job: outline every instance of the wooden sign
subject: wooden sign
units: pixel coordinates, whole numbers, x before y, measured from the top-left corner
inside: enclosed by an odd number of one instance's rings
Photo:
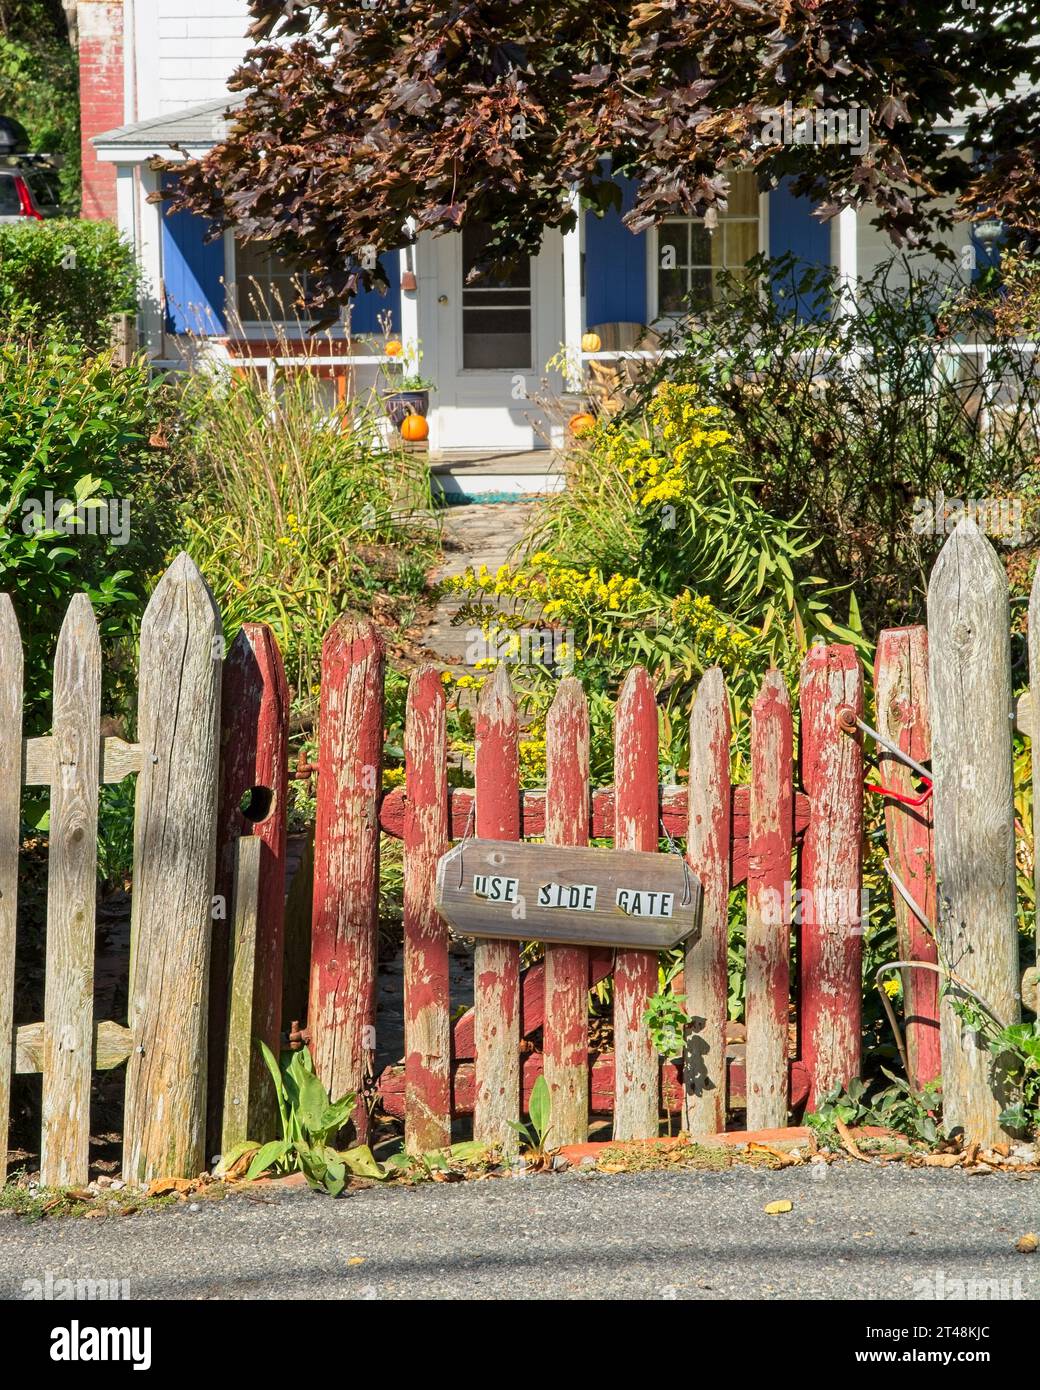
[[[437,907],[456,936],[512,940],[533,940],[557,944],[661,950],[681,944],[699,928],[701,883],[678,855],[553,846],[470,838],[439,858],[437,877]]]

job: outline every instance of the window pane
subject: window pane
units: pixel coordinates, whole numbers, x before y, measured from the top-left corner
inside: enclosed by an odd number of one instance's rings
[[[531,368],[532,362],[530,311],[502,310],[486,312],[463,311],[463,367],[467,369],[484,369]]]
[[[497,286],[515,288],[531,287],[530,258],[525,258],[511,268],[499,266],[486,271],[477,279],[468,284],[469,275],[479,256],[486,246],[491,234],[489,227],[482,224],[465,227],[462,232],[463,284],[468,288]]]
[[[660,313],[677,313],[683,309],[686,290],[686,269],[681,269],[659,271],[658,291]]]
[[[692,249],[691,265],[702,267],[710,267],[713,262],[713,243],[716,238],[706,229],[702,223],[698,222],[690,226]]]
[[[689,307],[694,310],[706,307],[711,303],[713,296],[713,272],[707,268],[691,270],[691,281]]]
[[[658,237],[659,257],[659,269],[666,271],[680,266],[684,267],[690,265],[690,222],[666,221],[661,226]]]
[[[237,310],[242,320],[255,322],[282,321],[295,319],[299,312],[296,302],[306,282],[306,277],[292,271],[283,259],[261,243],[235,242],[235,277]]]
[[[15,181],[13,177],[5,175],[0,175],[0,216],[18,216],[20,212],[20,201]]]

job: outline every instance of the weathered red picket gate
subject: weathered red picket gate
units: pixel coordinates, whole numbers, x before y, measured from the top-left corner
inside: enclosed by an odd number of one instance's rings
[[[23,740],[18,630],[0,603],[0,760],[16,780],[52,786],[52,855],[44,1020],[14,1024],[16,798],[7,797],[0,852],[0,1141],[6,1136],[11,1070],[44,1072],[45,1180],[83,1182],[87,1170],[90,1070],[128,1063],[126,1173],[139,1178],[197,1171],[214,1149],[273,1132],[272,1097],[253,1040],[277,1046],[304,1003],[318,1073],[335,1095],[353,1089],[404,1118],[408,1148],[420,1152],[449,1143],[453,1117],[473,1113],[475,1135],[506,1148],[539,1073],[552,1090],[554,1143],[585,1140],[591,1114],[611,1114],[617,1138],[656,1136],[665,1107],[694,1135],[719,1131],[743,1098],[749,1127],[768,1128],[860,1073],[864,768],[863,674],[851,646],[815,645],[802,662],[796,724],[781,674],[768,672],[751,711],[750,786],[731,786],[729,706],[721,671],[706,672],[692,708],[686,786],[659,785],[657,701],[646,670],[632,669],[617,699],[613,786],[589,787],[589,710],[579,682],[562,679],[547,718],[547,787],[520,789],[517,709],[504,665],[483,687],[477,719],[474,788],[449,787],[445,686],[432,665],[413,672],[406,706],[405,786],[382,795],[384,649],[375,627],[344,616],[326,636],[323,652],[311,911],[287,930],[285,904],[289,715],[282,661],[269,628],[247,623],[225,656],[213,598],[186,556],[159,583],[143,622],[138,743],[99,739],[100,656],[86,599],[74,604],[58,650],[53,736]],[[878,734],[918,764],[932,760],[935,797],[921,796],[901,759],[881,752],[871,795],[882,795],[903,962],[905,1018],[910,1075],[920,1085],[943,1073],[946,1122],[985,1143],[1000,1136],[1000,1103],[986,1056],[937,989],[935,934],[942,941],[950,987],[976,991],[1006,1023],[1019,1017],[1011,721],[1031,737],[1035,720],[1027,703],[1012,711],[1007,577],[988,541],[964,521],[945,545],[929,584],[929,625],[882,632],[874,671]],[[435,864],[451,843],[468,836],[580,846],[594,839],[650,854],[677,838],[703,887],[701,931],[687,945],[681,986],[691,1026],[682,1065],[660,1065],[643,1016],[659,984],[656,953],[552,945],[523,973],[518,943],[477,940],[473,1008],[451,1021],[447,929],[435,906]],[[137,776],[130,1019],[127,1024],[92,1017],[94,838],[97,782]],[[405,1063],[374,1076],[380,835],[404,840]],[[728,893],[747,881],[746,1040],[727,1037]],[[613,1050],[589,1049],[588,989],[612,976]],[[1040,712],[1040,576],[1030,606],[1031,710]],[[360,1105],[355,1124],[364,1138],[369,1107]],[[942,736],[931,739],[930,702]]]
[[[650,677],[637,666],[623,684],[616,710],[614,786],[589,786],[589,725],[585,695],[575,678],[562,680],[547,719],[547,786],[539,791],[519,786],[518,719],[508,671],[501,665],[483,689],[477,717],[474,788],[449,787],[445,692],[438,670],[425,666],[412,674],[405,720],[406,785],[377,800],[382,652],[374,628],[343,624],[327,640],[324,669],[309,1031],[318,1065],[333,1091],[374,1082],[386,1110],[404,1117],[409,1148],[424,1151],[450,1142],[452,1116],[473,1113],[475,1136],[506,1145],[538,1075],[544,1071],[552,1094],[555,1142],[584,1141],[591,1113],[613,1113],[616,1138],[656,1136],[663,1106],[680,1113],[689,1133],[713,1133],[725,1127],[727,1103],[745,1097],[749,1126],[782,1126],[794,1108],[859,1074],[860,1061],[863,762],[860,731],[847,719],[863,715],[862,675],[855,652],[845,645],[815,646],[804,659],[800,695],[801,786],[795,788],[792,715],[783,678],[770,671],[752,710],[750,787],[731,787],[728,699],[720,670],[705,674],[692,712],[688,787],[659,786],[658,713]],[[663,837],[685,838],[687,859],[704,884],[703,926],[686,953],[682,992],[694,1025],[683,1066],[659,1063],[643,1020],[647,1000],[659,988],[656,953],[546,946],[543,959],[521,975],[518,943],[476,941],[474,1008],[450,1025],[448,932],[434,905],[437,858],[466,834],[580,846],[592,838],[656,854]],[[375,911],[380,831],[404,839],[405,1062],[370,1078],[375,986]],[[878,676],[891,687],[889,728],[919,749],[926,709],[898,671],[923,639],[923,628],[884,634]],[[728,895],[744,879],[748,886],[746,1046],[727,1049]],[[613,975],[613,1052],[589,1054],[588,989]],[[914,1032],[925,1078],[935,1072],[935,1009],[918,997]],[[788,971],[792,907],[799,902],[796,1052],[789,1047],[792,986]],[[903,872],[930,831],[918,813],[891,852]],[[892,801],[893,825],[901,828],[905,809]],[[909,948],[927,954],[929,942],[915,939]]]

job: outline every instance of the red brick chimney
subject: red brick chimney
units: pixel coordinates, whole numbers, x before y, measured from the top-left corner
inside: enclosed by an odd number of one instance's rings
[[[82,217],[89,220],[116,219],[116,169],[112,163],[99,163],[90,140],[95,136],[125,123],[124,92],[123,0],[78,0],[77,13],[79,40],[80,101],[82,164]]]

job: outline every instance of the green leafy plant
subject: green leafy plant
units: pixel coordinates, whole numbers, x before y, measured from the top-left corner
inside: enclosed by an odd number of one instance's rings
[[[917,1093],[908,1081],[881,1067],[881,1072],[892,1084],[870,1096],[868,1084],[860,1078],[853,1078],[846,1088],[837,1087],[820,1100],[816,1111],[806,1116],[806,1122],[820,1139],[832,1146],[840,1144],[836,1120],[847,1126],[874,1125],[892,1129],[912,1140],[934,1146],[943,1136],[941,1121],[941,1085],[937,1082],[929,1083]]]
[[[444,1175],[452,1172],[459,1173],[471,1168],[477,1168],[488,1160],[491,1151],[488,1145],[472,1139],[420,1154],[410,1154],[403,1147],[385,1161],[384,1170],[387,1175],[397,1177],[409,1182],[443,1179]]]
[[[104,351],[111,341],[113,315],[135,310],[139,273],[132,248],[123,240],[113,223],[59,218],[43,221],[27,219],[0,225],[0,322],[17,312],[37,336],[46,331],[50,336],[76,339],[92,352]]]
[[[143,358],[121,368],[108,353],[87,356],[80,345],[52,335],[33,337],[20,311],[0,331],[0,587],[12,595],[25,649],[28,732],[49,728],[49,699],[54,649],[68,603],[75,592],[86,592],[95,609],[105,655],[106,713],[126,706],[122,697],[128,684],[126,651],[134,637],[152,577],[162,566],[175,532],[173,511],[165,497],[150,440],[164,411],[163,396]]]
[[[666,985],[649,999],[644,1015],[644,1023],[648,1030],[655,1050],[665,1060],[675,1060],[683,1057],[685,1033],[689,1021],[684,1008],[685,995],[673,993]]]
[[[539,1075],[532,1088],[528,1113],[530,1123],[510,1120],[508,1124],[520,1138],[525,1146],[524,1156],[539,1160],[547,1157],[546,1141],[551,1129],[552,1108],[551,1093],[544,1075]]]
[[[943,993],[964,1025],[975,1033],[993,1056],[993,1083],[1007,1102],[999,1118],[1005,1128],[1031,1135],[1040,1134],[1040,1019],[1001,1026],[974,1000],[955,993],[950,987]]]
[[[316,703],[322,640],[341,612],[376,613],[387,625],[406,626],[424,589],[426,569],[439,553],[440,526],[433,504],[425,457],[384,447],[377,436],[380,412],[373,403],[358,403],[349,411],[329,407],[322,382],[302,372],[278,380],[273,397],[260,380],[191,380],[182,399],[182,424],[171,443],[183,495],[180,511],[187,534],[187,547],[212,588],[223,612],[225,636],[231,641],[243,620],[270,623],[281,647],[290,686],[304,704]]]
[[[385,1174],[366,1144],[347,1150],[337,1150],[332,1143],[354,1112],[357,1093],[350,1092],[334,1102],[315,1072],[310,1050],[305,1047],[284,1057],[281,1065],[263,1041],[257,1041],[273,1080],[283,1136],[263,1144],[252,1140],[243,1141],[222,1158],[222,1169],[226,1172],[246,1156],[251,1156],[244,1175],[249,1181],[271,1171],[281,1174],[303,1172],[310,1186],[336,1197],[345,1187],[348,1171],[356,1175],[380,1180]]]

